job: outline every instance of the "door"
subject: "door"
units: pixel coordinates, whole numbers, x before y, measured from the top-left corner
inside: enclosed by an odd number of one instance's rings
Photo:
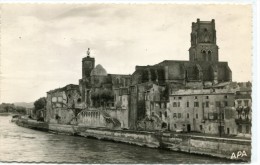
[[[187,124],[187,132],[190,132],[191,131],[191,127],[190,124]]]
[[[219,133],[220,137],[222,135],[224,135],[224,126],[218,126]]]

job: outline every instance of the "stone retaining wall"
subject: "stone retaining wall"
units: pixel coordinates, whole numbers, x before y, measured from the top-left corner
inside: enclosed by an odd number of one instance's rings
[[[247,161],[251,161],[251,140],[241,139],[222,138],[216,137],[198,136],[187,134],[166,133],[160,132],[141,132],[125,130],[110,130],[102,128],[90,128],[77,126],[67,125],[54,124],[40,123],[29,121],[30,120],[25,121],[17,120],[17,125],[34,129],[45,130],[59,133],[63,133],[71,135],[77,135],[85,137],[91,137],[103,140],[108,140],[143,146],[154,148],[159,148],[190,153],[200,154],[223,158],[239,160]]]

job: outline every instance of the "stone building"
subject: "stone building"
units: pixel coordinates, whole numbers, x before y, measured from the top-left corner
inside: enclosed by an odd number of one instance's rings
[[[66,86],[65,87],[52,90],[48,92],[47,91],[47,95],[46,102],[47,100],[46,109],[46,116],[45,121],[51,123],[68,124],[75,123],[77,119],[77,114],[81,111],[82,107],[81,93],[80,93],[78,85],[70,84]]]
[[[79,80],[79,87],[83,104],[84,109],[80,115],[80,120],[79,124],[82,124],[86,126],[91,126],[106,127],[115,129],[122,128],[128,128],[128,123],[129,119],[128,115],[129,111],[128,102],[129,99],[128,94],[128,88],[130,84],[131,79],[131,75],[113,74],[108,74],[106,70],[99,64],[95,66],[95,58],[90,57],[90,53],[88,49],[87,57],[83,58],[82,63],[82,79]]]
[[[174,91],[170,94],[169,115],[169,128],[174,131],[197,132],[212,134],[237,134],[235,119],[236,113],[234,108],[235,92],[231,90],[225,89],[189,89],[185,90],[180,90]]]
[[[235,108],[237,112],[237,115],[235,120],[238,126],[238,134],[244,136],[250,136],[251,134],[252,116],[252,106],[251,89],[251,85],[241,84],[240,85],[240,89],[236,92],[235,101]]]
[[[144,98],[145,102],[145,116],[138,124],[138,129],[145,130],[161,130],[166,128],[167,126],[167,113],[168,97],[167,90],[165,86],[159,86],[155,84],[151,84],[150,88],[148,88],[145,92]]]
[[[137,122],[137,115],[139,110],[137,107],[137,103],[139,99],[136,98],[136,96],[144,95],[145,91],[140,87],[146,86],[153,83],[161,86],[165,86],[168,90],[175,89],[194,88],[201,89],[206,88],[210,88],[220,83],[228,82],[232,81],[232,73],[229,67],[227,62],[219,62],[218,48],[216,38],[215,21],[200,21],[198,18],[196,23],[192,23],[191,44],[189,51],[189,61],[166,60],[154,65],[142,66],[136,66],[135,71],[131,77],[131,82],[130,91],[130,115],[131,121],[130,126],[132,129],[136,129],[135,123]],[[136,94],[137,91],[140,94]]]
[[[189,61],[185,61],[167,60],[161,62],[155,65],[149,66],[136,66],[136,69],[132,76],[132,84],[137,84],[146,82],[151,81],[156,82],[160,84],[165,83],[173,83],[180,84],[193,87],[195,85],[199,85],[203,87],[208,86],[222,82],[232,81],[232,73],[229,67],[227,62],[219,62],[218,47],[216,43],[216,38],[215,21],[201,21],[198,19],[196,23],[192,22],[191,42],[191,46],[189,50]]]
[[[95,66],[95,58],[90,57],[90,50],[87,51],[87,56],[82,59],[82,77],[79,81],[79,85],[76,91],[78,98],[74,101],[69,99],[66,90],[60,89],[48,92],[49,102],[48,121],[54,122],[58,120],[54,118],[64,118],[63,124],[75,119],[78,123],[86,126],[101,127],[135,129],[164,129],[174,130],[176,128],[170,123],[172,115],[169,108],[169,93],[173,90],[195,88],[197,89],[210,88],[220,83],[232,81],[232,73],[227,62],[219,62],[218,48],[216,38],[215,21],[201,21],[198,19],[196,23],[192,23],[191,34],[191,45],[189,51],[189,61],[166,60],[154,65],[142,66],[136,66],[134,73],[130,75],[114,74],[110,74],[99,64]],[[81,113],[74,113],[70,110],[67,111],[70,118],[64,117],[59,113],[67,107],[63,107],[63,100],[81,105]],[[200,127],[195,123],[194,130],[201,130]],[[51,112],[50,107],[57,105]],[[51,98],[56,97],[56,102]],[[153,120],[157,122],[151,123]]]

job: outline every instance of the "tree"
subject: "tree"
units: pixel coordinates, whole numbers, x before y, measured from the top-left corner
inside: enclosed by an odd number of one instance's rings
[[[23,114],[26,114],[26,108],[21,106],[16,106],[15,108],[16,112]]]
[[[34,108],[35,110],[39,110],[45,108],[46,104],[46,102],[47,102],[45,97],[42,97],[40,98],[34,102]]]
[[[14,104],[6,103],[2,103],[1,105],[0,103],[0,107],[1,111],[6,112],[12,112],[16,109],[15,108]]]
[[[93,101],[95,106],[101,106],[102,104],[104,105],[108,102],[113,100],[114,98],[113,91],[109,89],[100,89],[96,91],[91,93],[91,98]]]

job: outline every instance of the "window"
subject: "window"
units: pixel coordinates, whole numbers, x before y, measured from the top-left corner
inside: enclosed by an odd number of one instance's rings
[[[189,118],[189,113],[187,113],[187,118]]]
[[[173,115],[173,118],[177,117],[177,114],[175,112]]]
[[[187,102],[186,106],[189,107],[189,102]]]
[[[162,117],[162,112],[159,112],[159,116]]]
[[[199,102],[194,102],[194,107],[199,107]]]
[[[178,113],[178,118],[181,118],[181,113]]]
[[[214,119],[214,114],[212,113],[208,113],[208,119]]]
[[[175,96],[174,99],[175,101]]]
[[[154,116],[154,112],[152,112],[152,116]]]
[[[52,102],[57,102],[57,97],[52,97]]]
[[[208,51],[208,61],[211,61],[212,59],[211,51]]]
[[[248,106],[249,101],[248,100],[244,100],[244,105],[247,106]]]
[[[241,106],[242,102],[241,100],[236,101],[238,102],[238,106]]]
[[[196,114],[196,118],[198,119],[198,114]]]
[[[63,98],[62,97],[58,97],[58,102],[63,102]]]
[[[181,97],[177,98],[180,100],[183,98]]]
[[[203,127],[204,126],[200,125],[200,131],[202,131]]]
[[[196,99],[197,99],[197,96],[193,97]]]
[[[226,101],[224,101],[224,105],[227,106],[228,106],[228,102]]]
[[[177,128],[177,126],[178,125],[174,124],[174,128]]]
[[[202,52],[204,61],[207,61],[207,57],[206,52],[204,49]]]
[[[224,98],[227,99],[227,95],[225,95]]]
[[[180,107],[180,102],[178,102],[178,107]]]
[[[209,107],[209,102],[207,101],[205,105],[207,107]]]
[[[209,96],[206,96],[206,99],[209,99]]]
[[[177,107],[177,103],[175,102],[173,102],[173,107]]]
[[[166,118],[167,116],[167,112],[166,110],[164,114],[165,116]]]

